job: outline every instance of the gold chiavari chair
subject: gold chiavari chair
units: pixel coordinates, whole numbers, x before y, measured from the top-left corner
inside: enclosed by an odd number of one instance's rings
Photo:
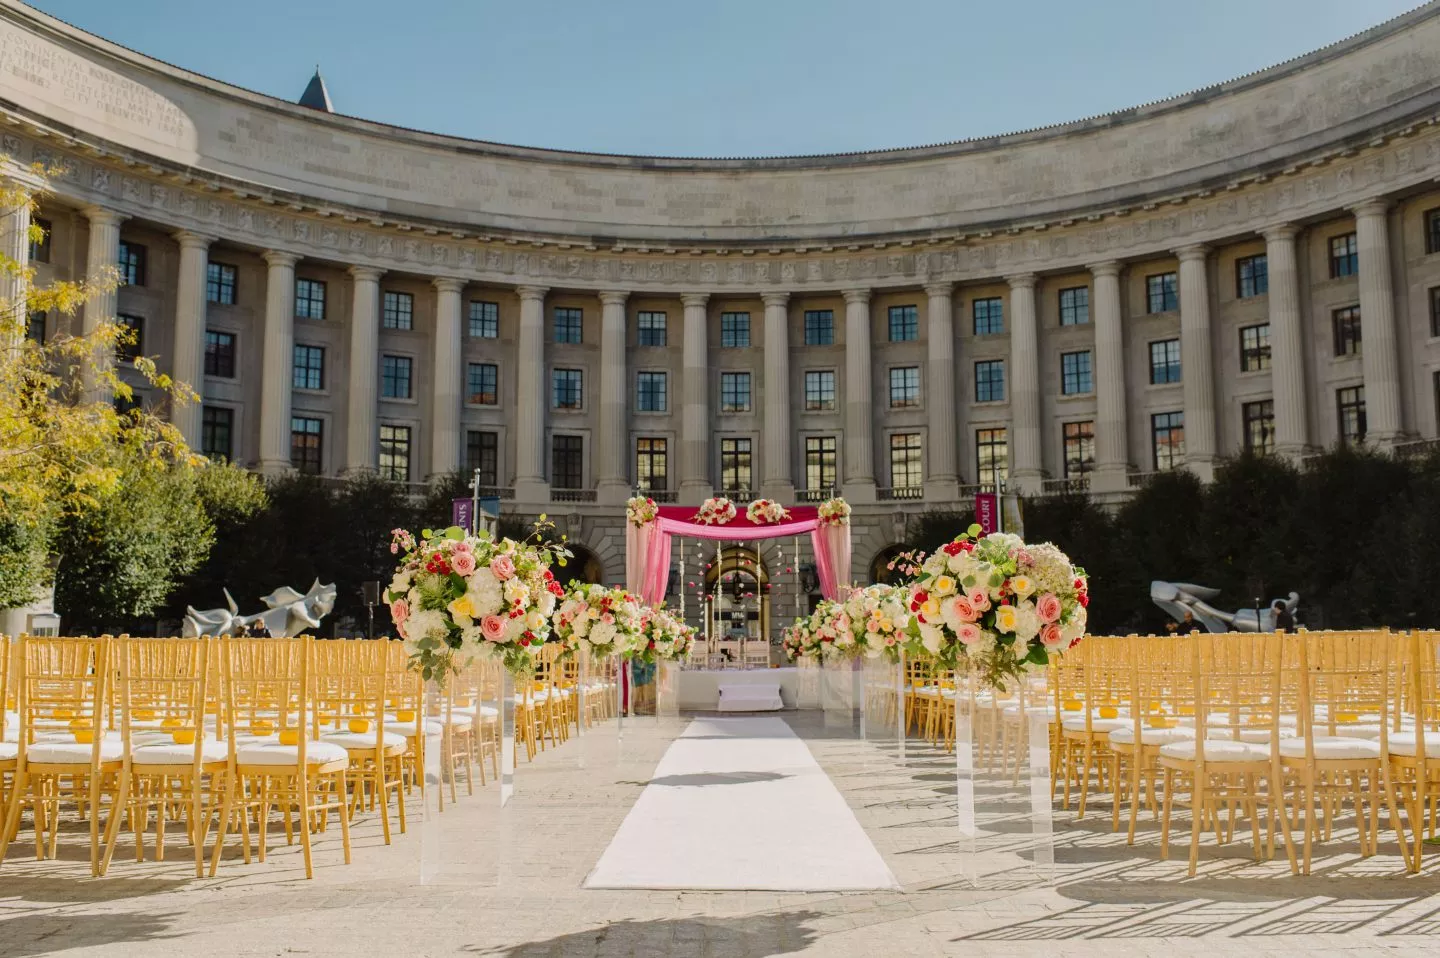
[[[1129,804],[1127,843],[1134,844],[1138,813],[1143,787],[1152,816],[1158,817],[1157,787],[1158,761],[1161,746],[1193,739],[1196,734],[1193,724],[1194,706],[1193,673],[1183,667],[1175,652],[1183,646],[1167,638],[1132,635],[1110,647],[1128,666],[1130,675],[1128,692],[1123,701],[1126,724],[1108,733],[1108,744],[1112,756],[1110,777],[1116,796],[1112,806],[1112,829],[1118,832],[1122,787]]]
[[[0,829],[3,829],[4,815],[8,800],[10,785],[18,760],[18,714],[12,711],[14,704],[11,689],[11,641],[9,636],[0,634]]]
[[[440,738],[443,734],[443,726],[425,716],[424,683],[419,673],[408,668],[408,656],[401,640],[381,638],[378,642],[388,660],[386,667],[386,731],[401,735],[406,739],[406,749],[400,760],[400,769],[406,795],[418,787],[422,800],[426,797],[425,762],[426,746],[431,737]]]
[[[1109,733],[1126,726],[1129,720],[1122,714],[1119,690],[1122,686],[1123,665],[1118,651],[1124,639],[1116,637],[1091,637],[1061,660],[1076,659],[1067,673],[1070,684],[1056,692],[1067,696],[1056,704],[1061,726],[1061,738],[1065,770],[1064,808],[1068,808],[1072,780],[1078,784],[1079,794],[1076,820],[1081,820],[1086,813],[1092,778],[1101,792],[1106,788],[1106,773],[1111,767],[1109,741]]]
[[[403,793],[403,758],[409,745],[404,735],[387,729],[387,707],[394,707],[394,697],[388,698],[390,659],[383,641],[341,641],[315,644],[315,687],[330,690],[339,728],[327,732],[312,718],[311,735],[321,742],[343,747],[349,760],[348,781],[352,803],[352,816],[361,809],[379,809],[385,845],[391,843],[389,796],[393,791],[399,803],[399,824],[402,835],[406,830],[406,816]]]
[[[1412,873],[1420,872],[1426,836],[1434,836],[1440,808],[1440,631],[1411,631],[1404,639],[1404,653],[1397,693],[1397,706],[1413,724],[1412,728],[1389,732],[1383,745],[1383,758],[1390,814],[1398,835],[1406,867]]]
[[[216,798],[226,792],[227,747],[207,725],[206,712],[213,640],[197,638],[127,639],[114,641],[111,648],[118,674],[117,702],[124,759],[119,775],[117,812],[109,819],[100,874],[107,872],[117,842],[122,812],[129,815],[135,838],[136,860],[144,860],[144,833],[152,806],[155,810],[155,861],[164,860],[166,819],[172,811],[182,814],[194,853],[197,878],[203,875],[204,853]]]
[[[47,857],[45,835],[49,836],[48,857],[56,857],[60,810],[67,779],[72,803],[89,819],[92,875],[99,875],[101,842],[99,813],[103,787],[122,768],[123,746],[119,736],[108,734],[104,724],[110,638],[58,638],[28,636],[22,637],[18,684],[19,737],[14,775],[4,824],[0,828],[0,864],[18,831],[24,806],[32,808],[37,860]],[[116,814],[114,786],[109,786],[112,814]]]
[[[228,637],[222,640],[224,695],[227,717],[229,778],[210,864],[211,877],[216,873],[233,816],[240,821],[244,861],[250,861],[248,825],[252,813],[258,825],[258,858],[263,863],[271,808],[281,809],[288,835],[292,807],[297,813],[307,879],[314,876],[311,837],[320,816],[333,809],[339,814],[345,863],[351,863],[349,803],[345,792],[349,757],[343,747],[311,738],[311,672],[313,665],[313,639],[303,636],[299,638],[261,639]]]

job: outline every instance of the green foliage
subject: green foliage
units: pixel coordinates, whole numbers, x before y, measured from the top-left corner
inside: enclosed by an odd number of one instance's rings
[[[13,608],[26,605],[38,598],[39,590],[49,583],[51,576],[49,556],[49,544],[53,533],[52,522],[34,523],[20,522],[0,510],[0,608]]]

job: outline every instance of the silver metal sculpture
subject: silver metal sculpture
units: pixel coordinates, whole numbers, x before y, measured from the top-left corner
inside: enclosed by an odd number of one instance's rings
[[[282,587],[260,598],[267,606],[267,610],[250,615],[239,615],[237,605],[227,589],[223,589],[228,607],[201,611],[188,606],[181,634],[187,637],[233,635],[242,628],[249,629],[262,622],[272,636],[294,636],[317,629],[322,619],[332,611],[336,600],[336,588],[334,584],[323,585],[316,579],[306,594],[301,594],[289,587]]]
[[[1286,598],[1272,600],[1259,610],[1258,621],[1256,608],[1241,609],[1231,613],[1218,610],[1206,602],[1219,596],[1220,590],[1188,583],[1173,583],[1156,580],[1151,582],[1151,599],[1157,606],[1177,621],[1183,623],[1185,612],[1190,612],[1198,628],[1210,632],[1249,632],[1272,631],[1276,628],[1274,604],[1280,601],[1293,617],[1298,606],[1299,594],[1291,591]]]

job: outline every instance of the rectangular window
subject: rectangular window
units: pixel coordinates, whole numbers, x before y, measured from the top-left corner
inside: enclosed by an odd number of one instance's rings
[[[1147,300],[1147,313],[1154,314],[1178,310],[1178,281],[1176,272],[1165,273],[1146,276]]]
[[[1064,326],[1084,325],[1089,323],[1089,287],[1062,288],[1059,292],[1060,324]]]
[[[920,406],[919,366],[914,366],[892,368],[889,372],[889,392],[891,408],[911,408]]]
[[[1091,352],[1087,350],[1062,354],[1062,394],[1067,395],[1081,395],[1093,392]]]
[[[324,363],[325,347],[301,344],[295,344],[293,351],[293,388],[305,390],[322,390],[324,386]]]
[[[1274,421],[1274,400],[1268,399],[1242,404],[1242,419],[1244,447],[1246,451],[1258,456],[1268,455],[1274,451],[1275,426]]]
[[[146,256],[146,248],[141,245],[120,241],[118,248],[118,262],[121,284],[129,286],[145,286]]]
[[[1331,278],[1339,278],[1358,274],[1358,253],[1357,236],[1354,232],[1334,237],[1329,240],[1329,270]]]
[[[410,481],[411,443],[411,428],[407,426],[399,426],[382,424],[380,428],[379,447],[379,473],[381,477],[390,481],[406,483]]]
[[[203,369],[205,375],[223,378],[234,378],[236,366],[236,336],[232,333],[206,330]]]
[[[1182,411],[1155,414],[1151,416],[1153,456],[1153,463],[1155,471],[1166,471],[1171,470],[1183,464],[1185,455],[1184,434],[1184,415]]]
[[[721,494],[736,492],[748,492],[752,487],[752,441],[748,438],[727,438],[721,440]]]
[[[207,265],[207,281],[206,286],[207,302],[222,305],[234,305],[236,301],[236,270],[234,266],[210,261]]]
[[[832,436],[816,437],[812,436],[805,439],[806,488],[812,490],[831,490],[837,486],[838,478],[837,439]]]
[[[1431,331],[1431,336],[1440,336],[1440,286],[1429,289],[1429,308]]]
[[[1238,258],[1236,262],[1236,286],[1238,298],[1248,298],[1268,293],[1268,261],[1265,253]]]
[[[1181,346],[1179,338],[1159,341],[1154,341],[1149,344],[1150,358],[1150,384],[1177,383],[1181,381]]]
[[[411,381],[413,360],[409,357],[385,355],[382,359],[382,397],[392,399],[408,399],[412,397]]]
[[[826,346],[834,344],[834,319],[832,310],[807,310],[804,314],[804,324],[805,346]]]
[[[890,476],[892,488],[918,488],[923,485],[921,441],[920,433],[904,433],[890,435]]]
[[[29,262],[34,263],[49,263],[51,255],[51,241],[53,229],[51,222],[43,218],[35,217],[31,222],[33,227],[37,227],[43,232],[39,240],[31,239],[29,245]]]
[[[1362,348],[1362,335],[1360,313],[1360,307],[1356,305],[1332,311],[1332,320],[1335,356],[1339,357],[1360,355]]]
[[[498,365],[493,363],[467,363],[467,403],[475,405],[498,405]]]
[[[1006,429],[1002,428],[976,430],[976,439],[977,482],[998,491],[1008,478],[1008,439]]]
[[[326,285],[324,281],[297,278],[295,282],[295,316],[302,319],[323,320],[325,316],[326,294]]]
[[[1270,325],[1266,323],[1240,328],[1241,350],[1241,372],[1257,371],[1271,368]]]
[[[915,305],[891,306],[888,311],[889,329],[889,338],[891,342],[912,341],[918,340],[918,309]]]
[[[637,410],[643,412],[665,412],[668,408],[668,397],[667,393],[668,377],[666,372],[641,371],[637,375]]]
[[[999,297],[975,299],[972,304],[973,330],[975,336],[1003,334],[1004,330],[1004,321],[1003,298]]]
[[[746,348],[751,345],[750,314],[746,312],[721,312],[721,347],[726,348]]]
[[[667,345],[667,314],[662,311],[639,311],[637,315],[637,346],[663,347]]]
[[[116,359],[122,362],[132,362],[144,353],[144,318],[139,316],[120,314],[116,318],[120,340],[116,345]]]
[[[303,417],[291,417],[291,465],[302,474],[317,475],[322,474],[323,421],[317,418]]]
[[[385,291],[382,296],[382,328],[396,330],[413,330],[413,295],[405,292]]]
[[[804,376],[805,388],[805,411],[821,411],[834,410],[836,406],[836,376],[833,370],[817,370],[815,371],[806,371]]]
[[[749,412],[751,408],[751,377],[749,372],[721,372],[721,412],[730,413]]]
[[[1094,465],[1094,425],[1093,421],[1063,423],[1064,461],[1064,476],[1068,478],[1077,477],[1093,471]]]
[[[636,464],[635,472],[637,489],[642,492],[655,491],[665,491],[668,487],[668,446],[666,438],[653,438],[641,437],[637,439]]]
[[[234,409],[207,405],[202,407],[202,424],[201,447],[202,454],[213,460],[233,460],[233,435]]]
[[[1426,254],[1432,254],[1440,252],[1440,208],[1427,211],[1424,215],[1425,242]]]
[[[552,485],[559,489],[579,489],[583,487],[583,437],[578,436],[556,435],[552,437]]]
[[[1366,414],[1364,386],[1341,388],[1337,392],[1338,419],[1340,430],[1340,440],[1343,445],[1354,445],[1364,441],[1366,434]]]
[[[988,360],[975,362],[975,399],[976,403],[987,402],[1000,402],[1005,400],[1004,360]]]
[[[554,336],[554,342],[558,344],[581,344],[582,338],[583,310],[576,308],[556,307],[553,312]]]
[[[552,373],[552,408],[563,410],[579,410],[583,408],[583,371],[576,369],[555,369]]]
[[[480,431],[472,430],[467,432],[465,467],[468,474],[473,477],[478,469],[480,486],[498,487],[498,433],[491,431]]]
[[[470,301],[468,305],[468,326],[469,336],[473,338],[498,338],[498,304],[490,301]]]
[[[47,321],[47,311],[33,311],[29,313],[26,329],[26,339],[42,346],[46,341]]]

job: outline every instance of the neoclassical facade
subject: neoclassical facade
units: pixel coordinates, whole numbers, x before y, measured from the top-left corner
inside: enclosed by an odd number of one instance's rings
[[[1248,448],[1293,457],[1344,441],[1404,449],[1440,437],[1440,10],[1435,2],[1357,36],[1268,70],[1149,106],[1010,136],[861,154],[726,160],[596,155],[498,145],[396,128],[272,99],[170,66],[78,30],[13,0],[0,0],[0,148],[15,176],[37,160],[60,171],[41,206],[47,242],[26,250],[19,215],[2,224],[7,248],[35,264],[40,281],[82,277],[118,263],[127,284],[84,308],[80,329],[117,315],[137,330],[140,349],[204,397],[172,415],[195,446],[265,472],[377,470],[406,483],[466,468],[515,512],[553,514],[620,579],[623,501],[637,486],[686,504],[720,491],[798,501],[841,491],[856,507],[856,576],[917,511],[967,504],[977,488],[1002,482],[1031,496],[1078,487],[1117,498],[1161,469],[1186,468],[1208,477],[1219,460]],[[54,315],[31,322],[37,337],[69,331]]]

